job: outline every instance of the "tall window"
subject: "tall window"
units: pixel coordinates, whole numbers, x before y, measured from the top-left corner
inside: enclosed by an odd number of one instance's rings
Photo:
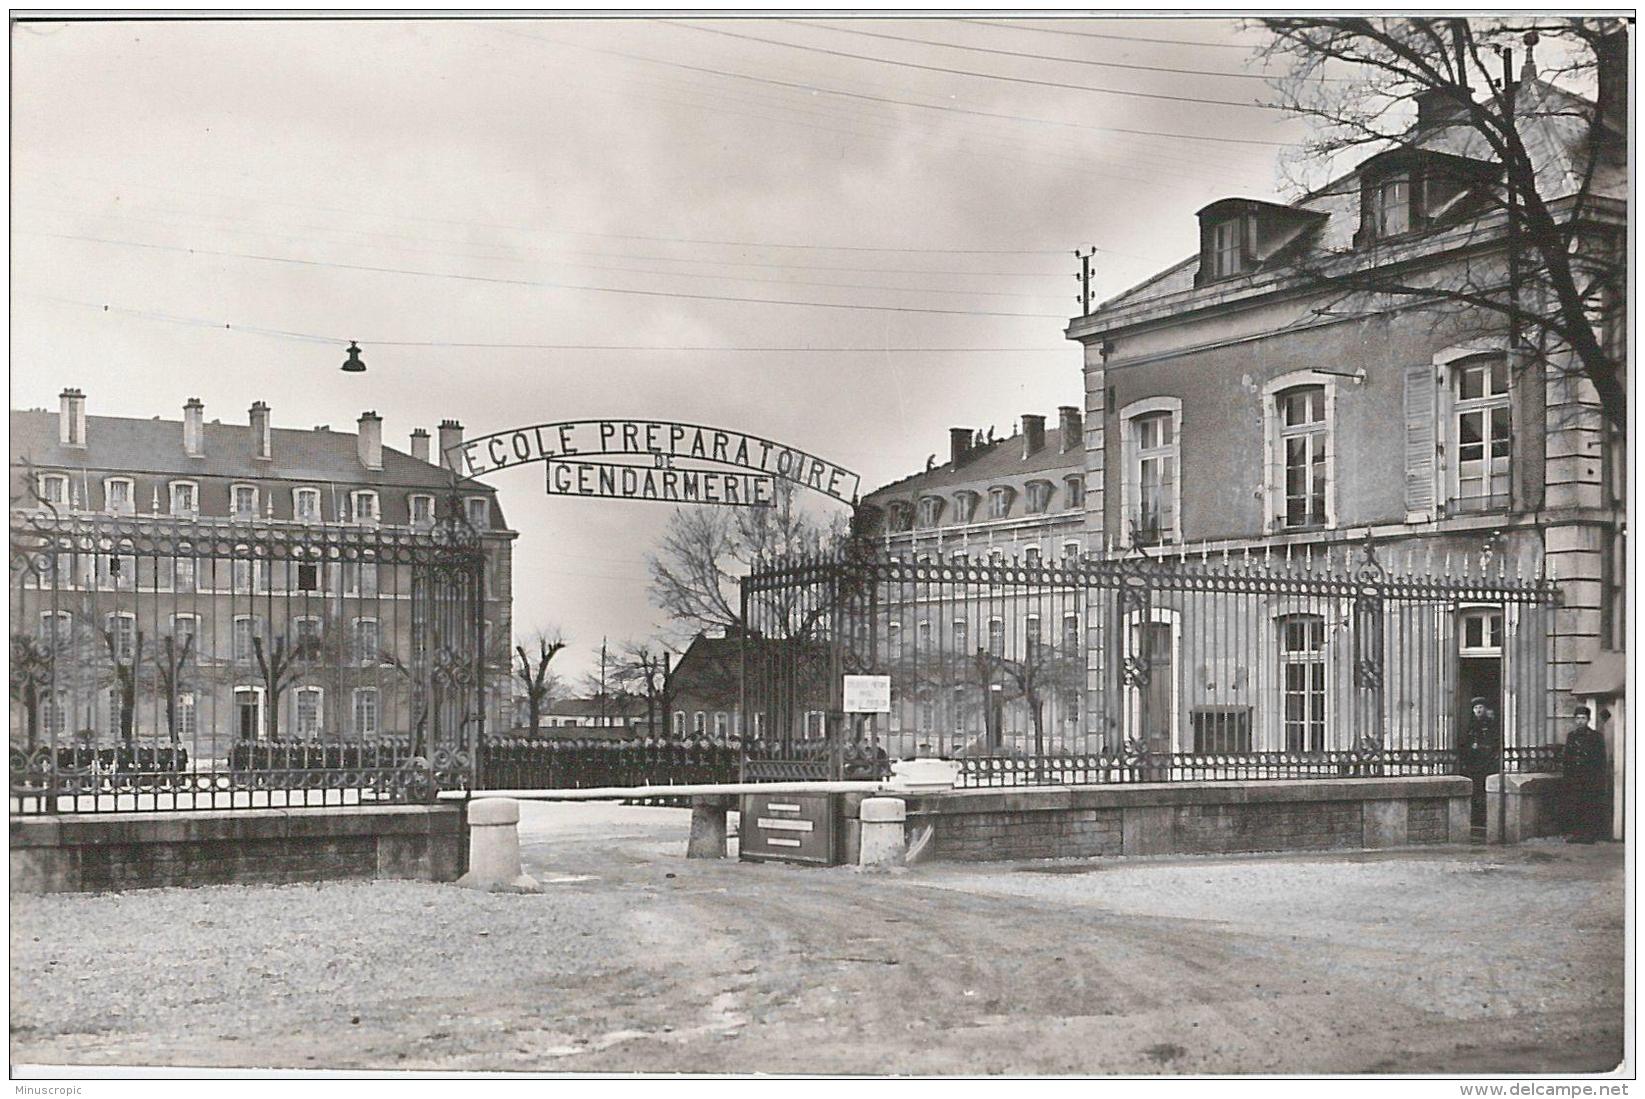
[[[1065,562],[1072,564],[1078,562],[1082,553],[1081,543],[1077,541],[1070,541],[1064,543],[1062,548],[1063,558]]]
[[[65,645],[72,639],[73,629],[73,617],[71,612],[65,611],[43,612],[40,617],[40,640],[51,647]]]
[[[323,688],[305,686],[296,688],[294,692],[294,727],[297,736],[311,739],[317,737],[322,731],[323,697]]]
[[[176,701],[176,715],[177,731],[180,739],[191,742],[195,738],[198,726],[197,715],[197,701],[195,693],[191,691],[183,691],[178,693]]]
[[[1041,618],[1036,614],[1031,614],[1026,617],[1024,625],[1025,653],[1028,660],[1033,661],[1039,657],[1041,645]]]
[[[252,616],[242,615],[234,617],[233,626],[233,659],[239,662],[249,662],[255,659],[253,639],[261,634],[258,619]]]
[[[1281,644],[1280,649],[1283,728],[1286,750],[1292,752],[1316,752],[1324,750],[1326,714],[1326,668],[1324,646],[1324,619],[1319,615],[1299,614],[1280,619]]]
[[[968,621],[963,618],[958,618],[953,621],[952,633],[953,647],[956,653],[962,656],[969,656],[969,644]]]
[[[1478,511],[1505,508],[1510,504],[1511,422],[1509,403],[1510,386],[1507,362],[1503,356],[1496,355],[1467,360],[1453,367],[1453,443],[1456,457],[1454,503],[1458,511]]]
[[[912,508],[908,503],[897,502],[890,505],[888,511],[888,526],[891,531],[896,532],[908,530],[912,522]]]
[[[192,517],[198,515],[198,487],[194,482],[179,481],[170,483],[171,504],[170,511],[173,516]]]
[[[980,498],[979,493],[968,491],[962,491],[955,494],[955,503],[957,511],[957,521],[962,522],[972,522],[975,518]]]
[[[43,692],[40,704],[40,718],[43,731],[52,743],[58,743],[67,729],[69,707],[68,694],[66,690]]]
[[[192,657],[199,657],[199,617],[191,613],[180,613],[172,615],[172,634],[177,653],[181,653],[186,645]]]
[[[1079,652],[1081,647],[1081,629],[1079,613],[1070,611],[1064,614],[1063,619],[1062,642],[1065,656]]]
[[[1158,411],[1134,416],[1128,423],[1129,445],[1127,537],[1131,544],[1149,545],[1172,541],[1178,536],[1176,515],[1178,447],[1174,412]]]
[[[293,514],[296,521],[309,522],[318,522],[321,518],[321,502],[320,493],[317,488],[295,488],[293,492]]]
[[[1316,527],[1326,525],[1327,473],[1326,453],[1329,440],[1324,386],[1299,386],[1281,392],[1276,396],[1282,496],[1279,512],[1280,525],[1286,528]]]
[[[175,591],[180,592],[192,592],[196,590],[196,563],[194,559],[189,557],[178,557],[173,560],[172,567]]]
[[[1064,478],[1065,492],[1065,507],[1069,509],[1082,508],[1085,503],[1085,481],[1083,475],[1072,475]]]
[[[714,732],[715,736],[722,739],[728,736],[729,728],[729,715],[723,711],[716,711],[714,715]]]
[[[1401,175],[1386,179],[1377,184],[1371,195],[1374,217],[1374,231],[1377,238],[1385,238],[1406,233],[1412,228],[1411,184],[1409,177]]]
[[[104,483],[106,510],[119,514],[131,514],[134,510],[134,493],[133,482],[126,478],[108,478]]]
[[[378,619],[367,617],[354,619],[353,628],[353,658],[357,663],[367,664],[377,662],[379,652]]]
[[[378,730],[378,695],[377,688],[356,688],[353,693],[353,731],[358,736],[374,736]]]
[[[478,531],[488,530],[490,526],[490,509],[488,497],[471,497],[466,500],[467,518],[469,525]]]
[[[1039,567],[1042,563],[1042,552],[1039,546],[1029,546],[1024,549],[1022,558],[1024,566],[1031,567]]]
[[[106,620],[107,627],[111,644],[109,646],[116,661],[122,663],[129,662],[134,659],[136,648],[137,622],[135,614],[121,612],[109,615]]]
[[[989,652],[996,657],[1003,657],[1005,650],[1005,624],[1002,618],[991,617],[988,624]]]
[[[927,496],[920,499],[919,504],[919,525],[923,527],[936,527],[939,523],[943,512],[945,501],[941,496]]]
[[[686,711],[675,711],[672,716],[673,722],[673,733],[676,738],[684,738],[686,730]]]
[[[251,485],[233,485],[231,492],[231,504],[233,517],[238,520],[251,520],[257,517],[258,492],[256,487]]]

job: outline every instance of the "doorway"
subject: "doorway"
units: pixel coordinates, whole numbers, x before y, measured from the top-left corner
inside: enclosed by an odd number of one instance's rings
[[[1499,607],[1473,607],[1459,611],[1456,693],[1452,711],[1457,717],[1457,748],[1462,752],[1459,763],[1463,773],[1474,780],[1470,822],[1475,827],[1485,827],[1487,819],[1485,776],[1502,770],[1502,750],[1505,743],[1502,721],[1504,712],[1502,659],[1503,615]],[[1486,753],[1469,755],[1464,750],[1474,735],[1473,701],[1483,699],[1490,728]]]

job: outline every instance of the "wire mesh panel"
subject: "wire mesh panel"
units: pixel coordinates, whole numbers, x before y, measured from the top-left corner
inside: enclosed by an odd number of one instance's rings
[[[469,784],[486,683],[483,550],[453,500],[444,523],[422,530],[353,524],[134,517],[25,508],[11,515],[11,804],[13,812],[92,812],[292,806],[420,799]]]
[[[858,547],[833,558],[785,562],[758,570],[743,584],[752,632],[744,647],[744,690],[754,728],[775,730],[765,749],[781,744],[785,760],[843,750],[893,759],[932,756],[959,760],[965,785],[1284,779],[1453,773],[1459,766],[1458,747],[1488,722],[1492,769],[1545,767],[1555,751],[1547,669],[1554,591],[1544,580],[1508,577],[1500,560],[1493,576],[1482,560],[1471,575],[1389,575],[1369,544],[1277,559],[1271,555],[1132,557],[1052,563],[969,559],[963,551],[911,561],[878,558]],[[840,674],[887,674],[893,687],[890,714],[838,714]],[[1486,717],[1470,714],[1470,702],[1484,697]]]

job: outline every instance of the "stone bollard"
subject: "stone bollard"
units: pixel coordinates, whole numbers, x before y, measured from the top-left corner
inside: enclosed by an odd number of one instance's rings
[[[469,870],[455,883],[462,887],[496,892],[540,893],[540,884],[522,870],[518,835],[519,802],[506,798],[479,798],[470,801],[467,814],[470,832]]]
[[[734,797],[726,795],[693,796],[691,822],[686,857],[703,859],[728,857],[727,824],[728,813],[734,802]]]
[[[906,819],[906,803],[902,798],[886,797],[872,797],[863,800],[859,806],[860,838],[858,865],[865,867],[881,867],[900,864],[906,851],[905,823]]]

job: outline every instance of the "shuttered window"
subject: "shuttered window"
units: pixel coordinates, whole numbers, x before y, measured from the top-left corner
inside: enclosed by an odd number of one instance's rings
[[[1407,522],[1424,522],[1433,518],[1435,508],[1436,412],[1435,407],[1437,394],[1432,364],[1425,363],[1407,368],[1405,379],[1406,459],[1406,500]]]

